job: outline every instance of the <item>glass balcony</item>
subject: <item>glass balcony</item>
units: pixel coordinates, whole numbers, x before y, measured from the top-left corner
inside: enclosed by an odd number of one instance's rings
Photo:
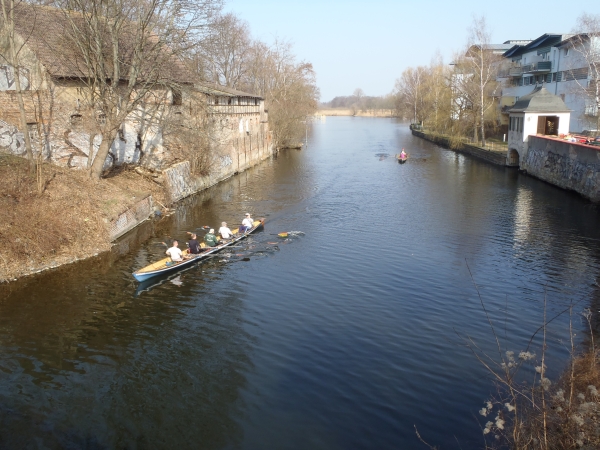
[[[530,64],[522,66],[522,73],[539,73],[550,72],[552,67],[551,61],[542,61]]]

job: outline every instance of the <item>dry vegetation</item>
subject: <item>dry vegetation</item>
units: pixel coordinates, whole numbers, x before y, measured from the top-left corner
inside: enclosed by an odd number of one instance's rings
[[[133,171],[123,169],[99,181],[92,180],[87,173],[63,168],[48,164],[43,165],[44,192],[40,195],[37,190],[36,175],[30,173],[28,162],[23,158],[0,154],[0,245],[2,249],[0,256],[0,283],[33,272],[87,257],[109,249],[110,243],[106,224],[152,191],[160,198],[163,194],[161,187]]]

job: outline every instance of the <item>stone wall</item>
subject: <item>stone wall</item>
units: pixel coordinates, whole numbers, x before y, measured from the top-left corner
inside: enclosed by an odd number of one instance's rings
[[[122,213],[114,220],[110,222],[108,227],[110,239],[112,241],[123,235],[149,218],[152,212],[152,196],[149,196],[144,199],[136,203],[132,208],[128,209]]]
[[[247,169],[272,156],[275,150],[273,145],[271,133],[267,129],[266,124],[262,124],[255,132],[241,133],[236,137],[235,135],[229,137],[215,154],[209,175],[205,176],[196,176],[191,173],[190,163],[186,161],[173,165],[163,170],[163,181],[168,193],[170,203],[180,200],[199,191],[214,185],[221,181]]]
[[[529,136],[528,151],[520,166],[527,173],[557,186],[574,191],[595,202],[600,201],[600,148],[541,136]]]
[[[506,151],[499,152],[487,150],[485,149],[467,144],[459,144],[458,148],[453,148],[448,138],[441,136],[433,135],[413,129],[412,134],[419,137],[434,143],[445,148],[469,155],[496,165],[506,166]]]

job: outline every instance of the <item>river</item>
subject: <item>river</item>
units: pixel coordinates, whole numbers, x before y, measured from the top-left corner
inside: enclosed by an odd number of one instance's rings
[[[597,208],[575,195],[511,170],[492,166],[413,137],[405,124],[392,119],[336,117],[312,125],[307,149],[288,151],[181,203],[173,216],[147,224],[122,240],[112,253],[0,287],[0,448],[26,448],[373,449],[424,448],[416,436],[415,426],[425,440],[444,449],[484,447],[477,412],[495,389],[485,370],[465,345],[465,335],[494,356],[495,343],[474,283],[492,318],[504,350],[522,351],[543,320],[544,304],[549,318],[575,304],[573,322],[578,343],[586,339],[586,324],[577,313],[598,302],[599,233]],[[138,286],[130,272],[164,255],[161,242],[207,224],[218,229],[220,221],[239,223],[246,211],[267,220],[265,229],[230,251],[157,284]],[[568,312],[548,325],[548,368],[555,378],[568,360]],[[392,156],[405,147],[410,161],[400,166]],[[282,231],[302,231],[286,240],[275,235]],[[537,337],[533,349],[541,356]]]

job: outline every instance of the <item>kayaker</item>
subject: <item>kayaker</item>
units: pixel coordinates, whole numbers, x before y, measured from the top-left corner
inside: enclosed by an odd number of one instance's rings
[[[217,238],[214,233],[214,229],[211,228],[208,233],[204,236],[204,241],[207,246],[212,247],[217,246],[218,242]]]
[[[230,239],[233,235],[232,231],[227,227],[227,223],[226,222],[222,222],[220,229],[219,228],[218,232],[224,240],[225,239]]]
[[[405,152],[403,148],[400,154],[400,158],[403,159],[405,159],[407,156],[406,152]]]
[[[181,251],[178,247],[178,241],[174,240],[172,244],[172,247],[166,250],[166,254],[170,256],[172,261],[175,262],[179,262],[183,261],[183,255]]]
[[[253,227],[253,220],[251,217],[250,213],[246,213],[239,230],[241,233],[245,233]]]
[[[197,235],[194,233],[187,232],[191,235],[191,239],[188,241],[189,253],[192,254],[199,254],[200,252],[200,245],[198,241],[197,240]]]

